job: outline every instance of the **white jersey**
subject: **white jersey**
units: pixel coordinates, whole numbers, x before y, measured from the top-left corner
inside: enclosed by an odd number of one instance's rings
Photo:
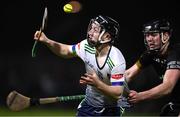
[[[108,85],[117,86],[122,86],[124,82],[124,74],[126,67],[125,59],[120,51],[120,50],[113,46],[112,45],[107,55],[105,62],[102,66],[102,67],[99,66],[95,55],[96,51],[96,49],[89,46],[87,40],[84,40],[79,43],[75,45],[72,46],[72,52],[82,59],[83,60],[85,64],[86,72],[91,73],[93,69],[101,80]],[[117,101],[116,101],[100,92],[96,87],[89,85],[87,85],[86,92],[85,101],[90,105],[96,107],[113,106],[117,106]]]

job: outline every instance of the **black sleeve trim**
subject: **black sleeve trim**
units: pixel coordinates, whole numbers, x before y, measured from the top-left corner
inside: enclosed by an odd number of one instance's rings
[[[167,68],[168,69],[180,69],[180,61],[170,61],[169,63],[168,61]]]

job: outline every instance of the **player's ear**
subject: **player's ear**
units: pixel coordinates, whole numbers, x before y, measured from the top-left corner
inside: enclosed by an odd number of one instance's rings
[[[164,43],[168,41],[170,37],[169,33],[167,32],[166,31],[163,35],[162,42]]]
[[[104,33],[103,37],[105,38],[102,40],[110,40],[111,39],[111,35],[107,32],[105,33]]]

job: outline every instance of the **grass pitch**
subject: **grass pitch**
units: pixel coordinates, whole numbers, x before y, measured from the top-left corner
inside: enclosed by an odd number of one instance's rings
[[[25,110],[17,112],[14,112],[8,109],[9,108],[0,107],[0,116],[75,116],[76,112],[75,108],[73,111],[73,109],[69,109],[55,108],[57,109],[51,108],[39,108],[37,107],[25,109]]]
[[[45,117],[60,116],[65,117],[63,116],[75,117],[76,113],[76,109],[68,108],[56,107],[58,108],[47,108],[47,107],[45,108],[41,106],[40,107],[36,106],[37,107],[32,107],[22,110],[24,111],[14,112],[10,110],[6,107],[0,107],[0,117],[9,116],[25,117],[29,116],[38,117],[42,116]],[[131,112],[125,111],[126,112],[122,115],[125,117],[126,116],[132,117],[131,116],[133,117],[138,116],[136,117],[141,116],[145,117],[148,116],[148,117],[152,116],[154,117],[158,115],[158,113],[154,113],[150,112],[151,113],[146,113],[142,112],[142,113]]]

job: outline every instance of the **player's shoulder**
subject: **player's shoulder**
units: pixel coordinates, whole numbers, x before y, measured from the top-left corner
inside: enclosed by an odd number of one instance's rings
[[[86,38],[85,40],[82,40],[81,42],[77,44],[77,48],[83,52],[83,50],[86,54],[86,52],[91,54],[95,54],[95,50],[96,52],[95,47],[91,47],[88,42]]]
[[[87,39],[85,39],[81,41],[77,44],[79,49],[80,47],[81,49],[85,47],[85,45],[88,46],[88,44]]]
[[[114,56],[120,57],[124,57],[121,51],[121,50],[114,46],[112,46],[111,49],[111,54]]]
[[[123,54],[122,54],[121,50],[114,46],[111,47],[111,51],[109,55],[109,56],[112,60],[112,62],[113,60],[115,64],[120,64],[125,63],[125,59]]]
[[[82,45],[87,44],[88,44],[87,39],[85,39],[81,41],[80,44],[84,44]]]
[[[81,41],[80,44],[81,45],[90,47],[90,45],[88,43],[87,39],[85,39]],[[92,48],[92,47],[91,46],[91,48]]]

